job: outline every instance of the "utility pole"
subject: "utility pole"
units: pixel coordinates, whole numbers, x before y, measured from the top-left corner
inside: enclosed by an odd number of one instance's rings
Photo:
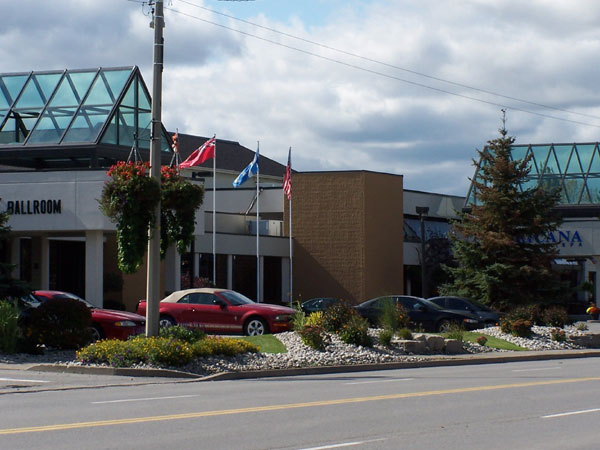
[[[161,115],[163,56],[164,45],[163,32],[164,25],[163,0],[155,0],[154,5],[154,12],[153,19],[150,25],[154,30],[153,75],[153,88],[151,108],[151,113],[150,176],[158,181],[160,187],[161,163],[161,138],[162,134]],[[149,229],[149,239],[147,261],[147,283],[146,336],[159,336],[159,309],[161,280],[160,273],[160,228],[161,206],[159,201],[155,210],[156,223]]]

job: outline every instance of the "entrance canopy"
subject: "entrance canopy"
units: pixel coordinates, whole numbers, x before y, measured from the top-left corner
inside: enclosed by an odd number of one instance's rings
[[[138,148],[144,160],[148,160],[151,117],[151,99],[138,67],[131,67],[0,74],[0,164],[38,169],[49,168],[92,167],[107,167],[117,161],[126,159],[132,147]],[[168,162],[171,152],[170,139],[163,127],[161,148]]]

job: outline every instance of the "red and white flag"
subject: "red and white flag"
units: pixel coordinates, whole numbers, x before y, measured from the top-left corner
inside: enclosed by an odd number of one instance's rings
[[[286,195],[289,201],[290,198],[291,200],[292,177],[291,168],[291,147],[290,147],[288,155],[288,160],[286,168],[285,175],[283,181],[283,190]]]
[[[179,153],[179,146],[178,133],[174,133],[172,136],[172,142],[171,146],[174,153]]]
[[[212,138],[205,142],[202,146],[198,148],[183,162],[180,165],[181,168],[185,168],[199,165],[208,160],[215,157],[215,153],[216,139],[214,135]]]

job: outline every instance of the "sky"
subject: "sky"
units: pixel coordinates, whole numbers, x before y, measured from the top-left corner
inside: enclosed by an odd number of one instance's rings
[[[162,110],[163,123],[168,130],[235,141],[253,150],[260,140],[260,153],[285,165],[289,146],[295,171],[366,170],[403,175],[405,189],[465,196],[474,171],[473,162],[478,150],[499,135],[503,108],[506,112],[506,128],[517,144],[591,142],[600,141],[600,60],[600,2],[583,0],[286,0],[223,1],[215,0],[165,0],[165,41]],[[0,0],[0,73],[138,65],[151,92],[152,85],[153,32],[148,4],[135,0],[21,0],[17,3]]]

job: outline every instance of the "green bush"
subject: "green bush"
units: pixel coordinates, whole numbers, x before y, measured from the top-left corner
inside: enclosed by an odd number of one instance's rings
[[[305,322],[305,326],[321,327],[323,326],[324,318],[324,314],[322,311],[318,311],[312,313],[307,317]]]
[[[448,331],[442,335],[448,339],[454,339],[462,342],[464,338],[464,328],[456,323],[452,323],[450,326],[449,331]]]
[[[548,307],[543,310],[541,315],[541,319],[544,324],[548,326],[561,328],[569,323],[569,319],[567,311],[564,307],[557,305],[553,305]]]
[[[391,329],[387,328],[382,328],[384,329],[380,330],[378,338],[379,338],[379,343],[387,347],[390,347],[394,333]]]
[[[19,331],[18,322],[19,312],[16,303],[6,300],[0,300],[0,352],[7,353],[15,353],[17,349],[17,342]]]
[[[400,339],[407,340],[412,340],[413,338],[412,332],[407,328],[405,327],[398,330],[397,334]]]
[[[566,334],[564,330],[560,328],[554,328],[550,330],[550,332],[552,340],[559,342],[563,342],[567,340]]]
[[[339,332],[340,339],[345,343],[360,346],[368,347],[372,346],[372,340],[368,333],[368,323],[366,319],[355,313],[355,314],[350,317],[349,321],[344,324]]]
[[[301,305],[298,301],[294,308],[296,312],[293,314],[291,319],[293,328],[295,331],[299,331],[305,327],[306,321],[306,316],[305,312],[301,309]]]
[[[343,327],[352,320],[356,320],[357,317],[360,317],[351,305],[344,301],[340,301],[329,307],[323,314],[323,326],[326,331],[339,334]]]
[[[324,331],[321,327],[312,325],[308,325],[298,332],[298,333],[303,343],[308,346],[312,348],[321,351],[325,351],[326,347],[329,342]]]
[[[199,329],[189,329],[179,325],[168,327],[162,327],[159,331],[159,336],[165,338],[178,339],[189,343],[193,343],[200,340],[206,338],[206,333]]]
[[[380,316],[379,317],[379,324],[382,328],[391,330],[395,332],[399,329],[407,326],[409,321],[408,315],[404,308],[400,305],[395,303],[392,298],[390,298],[383,302],[383,308]]]
[[[77,349],[89,343],[91,339],[91,311],[84,303],[74,299],[51,299],[42,303],[39,307],[32,309],[24,325],[23,335],[34,345],[44,345],[51,348],[64,349]]]
[[[255,345],[240,339],[214,337],[210,337],[196,341],[192,343],[178,339],[163,337],[150,337],[138,336],[127,341],[115,340],[105,340],[94,343],[82,349],[76,353],[76,359],[87,364],[105,364],[115,367],[129,367],[139,364],[150,364],[164,367],[185,365],[195,358],[214,355],[224,355],[231,356],[243,353],[258,352],[259,348]]]
[[[532,333],[532,322],[528,320],[521,319],[517,319],[512,322],[510,327],[511,329],[511,334],[520,337],[531,337]]]

